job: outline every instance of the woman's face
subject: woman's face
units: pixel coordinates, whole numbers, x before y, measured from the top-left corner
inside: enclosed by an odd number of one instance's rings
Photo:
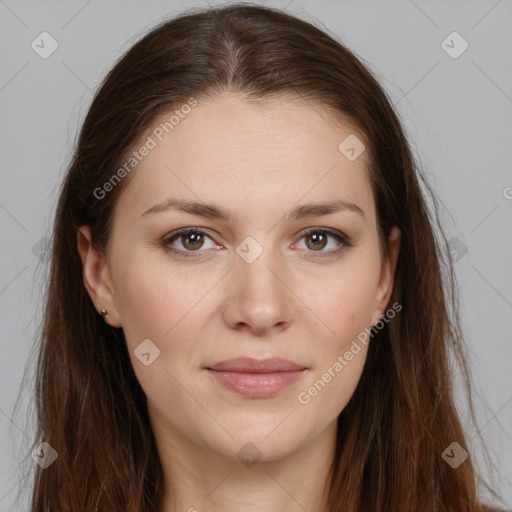
[[[367,168],[366,152],[340,145],[352,131],[309,103],[284,97],[258,105],[227,94],[214,100],[201,101],[159,140],[152,131],[148,132],[155,143],[129,176],[130,182],[118,202],[106,260],[94,251],[83,252],[87,287],[97,307],[108,310],[110,325],[123,327],[134,371],[147,397],[152,426],[160,437],[180,440],[229,458],[240,458],[251,442],[258,449],[258,456],[271,461],[292,453],[334,427],[336,419],[354,392],[364,365],[368,347],[357,338],[384,313],[390,296],[400,234],[393,231],[390,259],[381,262],[375,208]],[[249,358],[264,365],[251,367],[246,361],[219,363],[238,358]],[[292,366],[272,366],[271,357],[288,360]],[[174,236],[182,228],[193,228],[191,233]]]

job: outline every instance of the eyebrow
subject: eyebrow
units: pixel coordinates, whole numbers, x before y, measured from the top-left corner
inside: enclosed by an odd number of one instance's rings
[[[141,217],[149,214],[153,214],[171,210],[180,211],[194,215],[224,221],[236,220],[237,216],[232,211],[214,203],[209,203],[173,198],[169,198],[164,201],[155,205],[143,213]],[[296,221],[307,217],[327,215],[342,211],[354,212],[362,216],[363,220],[367,223],[364,211],[360,207],[353,203],[342,200],[336,200],[334,201],[319,203],[310,203],[297,206],[284,216],[285,220],[290,221]]]

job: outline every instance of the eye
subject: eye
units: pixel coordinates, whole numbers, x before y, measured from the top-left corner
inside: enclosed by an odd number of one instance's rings
[[[213,244],[209,247],[205,249],[214,248],[212,247],[221,248],[220,246],[216,245],[210,237],[202,230],[198,228],[184,228],[163,239],[162,244],[166,250],[186,256],[196,256],[190,253],[204,252],[198,249],[204,248],[205,238],[208,238]],[[171,247],[175,240],[180,243],[181,248]]]
[[[350,239],[345,235],[339,232],[324,228],[311,228],[302,234],[301,240],[306,238],[306,248],[311,252],[321,253],[317,256],[328,256],[338,254],[345,250],[348,247],[352,246]],[[339,247],[329,251],[322,251],[328,244],[329,238],[334,239]]]
[[[205,231],[199,228],[189,227],[170,234],[161,241],[161,245],[165,248],[166,251],[187,257],[193,257],[200,256],[201,249],[222,248],[222,246],[217,245]],[[339,254],[347,248],[352,246],[350,238],[340,232],[324,228],[311,228],[303,232],[300,240],[305,239],[310,241],[306,242],[306,250],[311,253],[318,253],[313,256],[325,257]],[[323,251],[328,244],[330,238],[337,243],[338,247],[328,251]],[[210,247],[205,247],[205,239],[209,239],[211,243]],[[180,243],[181,247],[172,246],[176,243]]]

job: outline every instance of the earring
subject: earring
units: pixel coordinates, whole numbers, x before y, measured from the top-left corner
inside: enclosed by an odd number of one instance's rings
[[[102,309],[100,313],[102,316],[105,322],[109,315],[108,314],[105,309]]]

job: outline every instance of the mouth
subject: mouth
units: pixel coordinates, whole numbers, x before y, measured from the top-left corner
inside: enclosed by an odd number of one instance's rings
[[[265,398],[273,396],[293,383],[306,372],[307,368],[291,361],[279,358],[273,358],[261,360],[243,357],[223,361],[205,369],[215,380],[226,388],[243,396],[251,398]]]

